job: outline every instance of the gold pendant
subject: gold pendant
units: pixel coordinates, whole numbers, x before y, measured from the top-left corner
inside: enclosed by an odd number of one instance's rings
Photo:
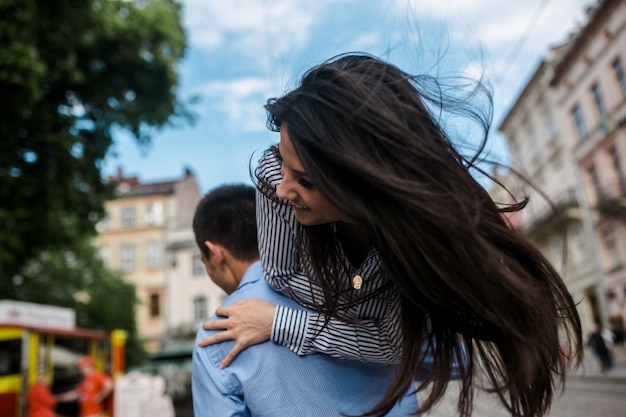
[[[355,275],[352,280],[352,285],[355,290],[359,290],[362,287],[363,281],[362,277],[359,275]]]

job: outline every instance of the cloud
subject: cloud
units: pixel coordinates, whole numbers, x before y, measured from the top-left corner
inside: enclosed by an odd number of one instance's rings
[[[459,73],[475,79],[483,72],[499,91],[495,98],[499,102],[521,84],[550,45],[566,39],[567,33],[574,29],[573,21],[584,14],[583,0],[552,0],[537,14],[538,2],[505,2],[494,0],[467,0],[460,8],[458,0],[418,1],[410,0],[391,0],[385,4],[374,7],[376,17],[361,17],[360,3],[353,0],[228,0],[183,0],[185,24],[190,35],[190,46],[210,57],[228,62],[242,62],[231,72],[240,72],[244,65],[254,67],[256,75],[234,80],[214,80],[197,88],[197,92],[210,99],[212,112],[218,111],[229,124],[250,131],[264,130],[264,113],[262,105],[268,97],[281,94],[283,88],[294,81],[293,74],[309,58],[340,37],[345,43],[343,50],[360,50],[385,53],[388,46],[400,61],[410,55],[412,46],[422,42],[427,46],[442,47],[450,56],[445,59]],[[374,24],[369,30],[353,32],[350,39],[341,29],[353,28],[351,19],[364,19]],[[232,76],[227,73],[217,76],[221,78]],[[339,17],[330,25],[331,17]],[[466,56],[455,57],[455,52]]]
[[[271,91],[270,82],[264,78],[247,77],[239,79],[226,81],[222,80],[209,82],[198,87],[195,92],[208,99],[211,104],[208,110],[212,113],[217,112],[222,115],[227,128],[231,128],[235,125],[237,129],[249,132],[265,131],[265,113],[263,105]]]
[[[460,8],[458,0],[441,0],[416,3],[410,0],[393,0],[391,4],[396,15],[410,14],[414,19],[424,19],[430,16],[445,22],[448,33],[452,42],[465,43],[469,45],[478,43],[493,56],[506,56],[505,52],[515,46],[523,37],[527,37],[524,49],[537,53],[543,52],[547,42],[557,43],[567,38],[567,33],[576,27],[571,23],[576,20],[581,21],[585,7],[591,0],[555,0],[544,2],[542,9],[537,8],[543,3],[526,1],[510,2],[491,0],[470,0],[463,2]]]
[[[233,54],[248,57],[264,56],[270,51],[287,51],[291,49],[301,49],[309,40],[310,30],[318,13],[323,10],[328,1],[304,1],[280,0],[271,2],[264,0],[183,0],[184,7],[183,12],[184,22],[190,37],[191,46],[207,52],[214,51],[221,47],[227,47]]]

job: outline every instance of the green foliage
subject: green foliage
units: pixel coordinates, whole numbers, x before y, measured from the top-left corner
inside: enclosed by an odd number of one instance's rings
[[[150,144],[150,133],[188,115],[185,105],[179,101],[177,65],[184,56],[186,41],[180,18],[180,3],[176,0],[0,0],[0,178],[0,297],[71,307],[76,309],[79,327],[104,329],[123,328],[129,332],[127,364],[139,363],[145,355],[138,341],[134,316],[135,289],[115,274],[103,268],[89,242],[95,232],[94,226],[104,215],[104,202],[112,197],[112,186],[102,179],[101,165],[114,140],[114,131],[129,131],[143,148]]]
[[[15,299],[31,302],[72,308],[76,313],[77,327],[106,330],[122,329],[128,332],[126,361],[129,366],[142,362],[147,356],[138,338],[134,312],[135,307],[139,301],[136,297],[134,285],[124,280],[122,275],[106,268],[89,242],[82,241],[69,248],[41,252],[38,257],[30,260],[23,269],[21,274],[14,277],[14,287]]]
[[[69,0],[60,2],[45,0],[0,0],[0,89],[2,93],[0,127],[0,275],[0,291],[5,298],[16,298],[12,281],[28,261],[43,251],[71,247],[72,243],[94,233],[94,224],[104,216],[104,202],[112,196],[112,188],[103,181],[100,169],[102,161],[114,140],[113,132],[120,129],[132,132],[141,147],[150,144],[150,131],[165,126],[178,116],[187,117],[185,106],[177,99],[178,87],[177,63],[182,59],[185,48],[185,36],[180,20],[180,4],[175,0]]]

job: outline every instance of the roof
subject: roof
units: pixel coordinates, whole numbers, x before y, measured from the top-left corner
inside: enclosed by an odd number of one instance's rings
[[[117,174],[114,176],[109,176],[106,181],[118,183],[116,190],[118,197],[147,196],[145,195],[169,195],[174,193],[175,191],[176,184],[193,175],[190,169],[186,167],[183,178],[172,180],[149,182],[141,183],[137,176],[124,176],[121,168],[118,168]]]
[[[596,6],[591,7],[587,10],[588,22],[573,38],[570,46],[555,68],[555,75],[550,85],[557,85],[584,48],[585,44],[589,42],[593,37],[595,32],[599,30],[606,17],[610,15],[614,9],[620,6],[623,0],[599,0]]]
[[[118,195],[126,197],[130,196],[159,195],[166,195],[174,193],[176,181],[170,181],[150,183],[143,183],[145,184],[127,182],[123,179],[120,183],[117,188]]]
[[[39,333],[50,334],[57,336],[82,338],[93,339],[106,339],[110,336],[110,332],[102,330],[96,330],[80,328],[75,328],[70,330],[64,329],[45,328],[32,326],[23,326],[18,324],[4,323],[0,323],[0,328],[11,328],[28,330]]]

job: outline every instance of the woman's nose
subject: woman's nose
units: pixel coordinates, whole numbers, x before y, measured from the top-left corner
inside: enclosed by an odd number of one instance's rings
[[[283,178],[280,182],[276,190],[276,196],[280,199],[288,199],[288,187],[287,185],[288,181],[287,181],[284,176]]]
[[[276,190],[276,196],[280,199],[289,200],[290,191],[291,187],[290,185],[291,181],[285,169],[281,168],[282,179],[280,182]]]

